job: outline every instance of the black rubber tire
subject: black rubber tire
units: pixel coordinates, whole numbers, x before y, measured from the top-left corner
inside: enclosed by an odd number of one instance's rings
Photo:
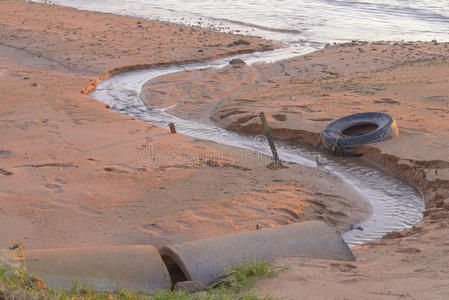
[[[378,142],[396,137],[398,134],[398,129],[396,121],[390,116],[384,113],[372,112],[360,113],[347,116],[332,122],[321,132],[320,143],[324,148],[330,152],[340,156],[358,156],[361,154],[358,151],[362,145],[370,143]],[[377,129],[364,134],[353,136],[346,136],[342,133],[349,128],[361,125],[376,125]]]

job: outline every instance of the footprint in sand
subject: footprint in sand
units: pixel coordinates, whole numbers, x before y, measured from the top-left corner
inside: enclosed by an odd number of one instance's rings
[[[300,219],[300,215],[298,213],[291,209],[287,208],[273,208],[273,212],[274,211],[280,215],[283,216],[296,220]]]
[[[135,167],[122,163],[118,163],[117,166],[119,166],[123,168],[127,169],[131,171],[145,171],[146,168],[139,167]]]
[[[353,273],[357,272],[357,268],[355,265],[348,263],[331,263],[330,266],[335,269],[339,270],[340,272],[347,273]]]
[[[47,136],[50,136],[54,138],[59,138],[61,135],[59,131],[53,130],[47,130]]]
[[[6,158],[11,156],[12,154],[12,152],[7,150],[0,150],[0,158]]]
[[[75,211],[81,214],[93,217],[99,217],[104,215],[105,214],[99,211],[88,208],[82,207],[78,207]]]
[[[99,163],[102,161],[92,158],[87,158],[87,160],[93,162]]]
[[[299,107],[302,111],[310,113],[315,112],[315,110],[314,110],[307,105],[300,105]]]
[[[46,184],[42,186],[51,193],[61,193],[63,191],[61,187],[59,185],[53,184]]]
[[[193,224],[190,223],[185,221],[179,220],[176,222],[179,223],[183,228],[184,229],[191,229],[193,228]]]
[[[113,167],[105,167],[104,170],[108,172],[115,173],[123,174],[127,174],[129,173],[128,171]]]
[[[29,204],[27,207],[33,210],[42,211],[53,211],[60,208],[59,206],[49,203],[31,203],[33,204]]]
[[[61,179],[57,178],[56,177],[55,182],[57,182],[61,184],[67,184],[67,182]]]
[[[156,223],[149,223],[151,224],[146,224],[142,225],[141,229],[144,233],[152,235],[158,237],[162,237],[167,236],[170,234],[167,230],[162,228],[161,226]]]
[[[0,175],[8,176],[13,175],[13,173],[4,169],[0,168]]]

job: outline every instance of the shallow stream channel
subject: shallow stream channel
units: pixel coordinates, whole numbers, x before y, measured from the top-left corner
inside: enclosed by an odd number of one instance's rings
[[[310,167],[318,167],[314,159],[318,154],[327,158],[330,163],[320,167],[339,177],[359,194],[361,198],[368,200],[372,207],[372,214],[368,219],[342,235],[344,239],[350,247],[356,246],[371,240],[378,239],[390,231],[407,229],[411,227],[421,219],[424,208],[424,201],[421,192],[414,186],[358,158],[338,159],[318,150],[314,150],[280,141],[275,141],[279,156],[282,161],[304,165]],[[160,76],[182,71],[210,68],[220,68],[229,64],[230,60],[237,58],[243,59],[248,65],[264,62],[272,62],[311,52],[313,48],[304,47],[301,54],[297,49],[286,48],[260,53],[247,54],[229,57],[209,62],[167,66],[127,72],[112,77],[99,83],[90,96],[108,105],[118,113],[131,116],[136,119],[145,121],[155,125],[167,128],[169,123],[175,123],[177,132],[184,135],[257,152],[266,155],[271,155],[270,147],[264,140],[257,137],[230,131],[215,126],[182,119],[170,114],[164,109],[155,109],[149,108],[140,100],[141,87],[148,81]]]

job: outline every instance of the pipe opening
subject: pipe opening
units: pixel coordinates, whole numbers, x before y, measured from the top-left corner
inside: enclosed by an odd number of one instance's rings
[[[172,286],[174,286],[177,282],[188,281],[187,277],[184,273],[179,265],[170,257],[166,255],[162,255],[161,257],[166,266],[170,276]]]
[[[374,131],[378,129],[378,125],[373,123],[362,123],[364,124],[359,124],[351,126],[345,129],[342,133],[343,135],[348,136],[358,136],[366,134]]]

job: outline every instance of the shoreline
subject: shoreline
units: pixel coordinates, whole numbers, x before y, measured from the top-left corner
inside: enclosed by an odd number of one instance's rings
[[[293,165],[286,169],[274,171],[266,168],[270,160],[252,152],[176,135],[169,135],[168,130],[110,111],[108,106],[85,95],[97,82],[113,73],[146,66],[167,64],[166,57],[154,58],[147,64],[142,64],[144,54],[120,59],[96,37],[106,35],[120,27],[133,26],[134,36],[122,29],[120,39],[125,47],[120,51],[132,52],[144,47],[133,43],[144,26],[149,26],[159,35],[160,26],[172,26],[180,41],[189,37],[189,44],[171,41],[170,36],[160,36],[156,43],[181,53],[171,63],[182,61],[202,61],[222,55],[264,50],[277,45],[257,38],[223,34],[202,29],[192,32],[183,26],[65,8],[8,0],[0,3],[4,17],[0,27],[4,40],[0,40],[0,64],[4,69],[0,90],[10,91],[4,104],[3,127],[6,142],[2,146],[1,168],[11,175],[5,176],[0,188],[5,224],[18,224],[10,231],[1,233],[3,248],[20,239],[29,248],[75,247],[88,245],[151,244],[155,246],[255,229],[257,224],[266,228],[295,222],[323,218],[343,231],[367,217],[370,211],[369,204],[344,190],[339,180],[321,171]],[[59,41],[64,37],[72,48],[93,44],[92,49],[66,58],[67,45]],[[203,44],[204,36],[214,36],[214,41],[209,48],[198,53],[198,42]],[[18,41],[9,38],[21,34],[21,51],[10,51],[5,45],[14,46]],[[102,18],[110,25],[102,30],[90,26]],[[101,75],[92,81],[92,76],[78,71],[84,67]],[[80,56],[89,57],[74,67],[66,65],[65,61],[76,61]],[[40,43],[36,42],[42,33],[51,29],[52,35]],[[100,63],[92,64],[100,51],[109,51]],[[45,22],[38,22],[51,14],[66,16]],[[331,203],[337,194],[345,194],[339,202]],[[319,186],[313,185],[324,176],[326,184]],[[174,159],[170,156],[172,147],[179,153]],[[345,213],[348,206],[357,207],[357,211]],[[141,160],[154,152],[156,159]],[[307,180],[298,180],[298,174],[306,174]],[[73,29],[77,32],[76,37],[68,36]],[[153,47],[155,42],[149,38],[148,47]],[[156,47],[153,54],[157,56],[160,50]]]
[[[91,79],[86,73],[100,73],[118,67],[115,57],[104,56],[99,63],[66,63],[65,49],[52,46],[35,48],[40,31],[33,37],[27,26],[25,31],[7,31],[21,38],[20,43],[30,42],[32,56],[24,60],[21,53],[9,53],[0,47],[0,65],[3,71],[0,89],[9,92],[2,119],[6,141],[2,146],[1,168],[13,174],[1,176],[7,181],[1,187],[3,224],[11,229],[7,236],[3,232],[2,247],[8,247],[14,239],[25,238],[25,246],[51,247],[72,242],[72,247],[93,244],[102,236],[105,244],[158,243],[158,237],[171,232],[186,231],[201,231],[195,238],[244,230],[254,230],[254,220],[265,220],[268,214],[274,214],[265,227],[296,221],[284,211],[293,212],[300,216],[313,216],[313,206],[307,205],[307,200],[314,200],[318,193],[310,197],[310,186],[325,174],[289,164],[289,169],[276,171],[276,182],[273,184],[273,172],[262,166],[245,165],[242,158],[227,156],[231,148],[180,136],[171,136],[166,129],[157,128],[106,109],[103,104],[79,93],[79,89],[86,86]],[[428,210],[426,218],[414,227],[413,231],[391,234],[388,238],[355,249],[356,263],[327,262],[315,260],[287,259],[280,262],[290,264],[292,268],[275,278],[265,280],[254,290],[262,295],[270,294],[287,298],[305,294],[315,298],[363,295],[376,289],[385,294],[370,294],[373,298],[392,297],[413,291],[414,295],[429,296],[432,288],[438,284],[441,298],[448,296],[444,283],[447,279],[446,266],[449,261],[448,255],[443,251],[446,244],[436,241],[448,237],[445,190],[426,191],[426,201],[433,196],[437,208]],[[160,151],[169,151],[175,144],[179,151],[188,153],[192,151],[209,154],[204,161],[198,162],[191,156],[188,161],[160,161],[142,166],[135,158],[150,144],[157,146]],[[200,199],[190,185],[209,178],[207,185],[222,185],[226,190],[218,192],[220,199],[210,206],[210,200]],[[239,220],[231,209],[220,219],[227,224],[226,228],[213,227],[213,231],[201,232],[205,225],[210,226],[214,217],[213,210],[232,205],[250,216],[247,220]],[[385,165],[396,164],[400,158],[388,157],[388,151],[394,151],[395,140],[384,143],[380,151],[369,147],[364,150],[366,157],[386,161]],[[154,201],[146,210],[140,207],[152,198],[169,199],[186,211],[186,215],[173,209],[166,211],[166,220],[154,214],[162,205]],[[264,65],[262,71],[274,82],[267,85],[270,90],[277,85],[289,88],[288,84],[309,85],[305,81],[290,83],[283,80],[276,65]],[[419,160],[408,160],[400,169],[413,179],[439,175],[423,172]],[[110,22],[117,19],[117,26],[134,23],[135,19],[80,11],[79,14],[102,16]],[[251,211],[249,207],[261,204],[268,194],[278,207],[268,205],[262,213]],[[1,6],[15,5],[20,8],[38,5],[6,0]],[[193,43],[189,52],[182,51],[184,57],[203,55]],[[133,61],[143,60],[143,56],[125,57],[121,64],[139,65]],[[5,19],[12,22],[7,29],[21,28],[12,14]],[[297,183],[295,174],[299,173],[310,177],[310,182]],[[284,118],[275,112],[268,122],[277,124]],[[216,33],[215,38],[224,38],[224,46],[235,37]],[[217,198],[217,191],[205,189],[205,197]],[[179,200],[186,195],[186,188],[193,197],[186,204]],[[77,14],[75,9],[54,7],[57,11]],[[304,139],[314,130],[294,131]],[[381,256],[380,248],[396,253],[391,257]],[[431,268],[426,272],[418,271],[422,263],[430,264]],[[249,177],[248,181],[235,183],[234,176]],[[413,287],[404,279],[413,270]],[[438,162],[432,162],[444,177],[444,162],[440,167]],[[90,232],[90,236],[67,234],[73,231]],[[318,190],[314,192],[338,195],[335,190]],[[127,37],[129,42],[135,40],[140,28],[136,26],[136,36]],[[260,39],[248,38],[257,47]],[[96,45],[91,49],[105,49],[104,45]],[[285,206],[285,198],[296,199]],[[39,59],[48,60],[41,65],[35,64]],[[323,281],[330,282],[324,290],[321,285]],[[1,33],[5,32],[5,24],[0,24]],[[333,200],[319,199],[329,205]],[[139,218],[127,223],[127,217]],[[301,206],[294,205],[299,197]],[[248,119],[249,114],[237,117]],[[23,181],[15,183],[19,175]],[[55,242],[55,235],[63,238]],[[214,162],[215,157],[225,158]],[[321,50],[309,55],[319,55]],[[448,183],[436,180],[444,186]],[[186,223],[189,218],[195,222]],[[80,222],[86,224],[78,228]],[[392,275],[399,280],[391,280]]]

